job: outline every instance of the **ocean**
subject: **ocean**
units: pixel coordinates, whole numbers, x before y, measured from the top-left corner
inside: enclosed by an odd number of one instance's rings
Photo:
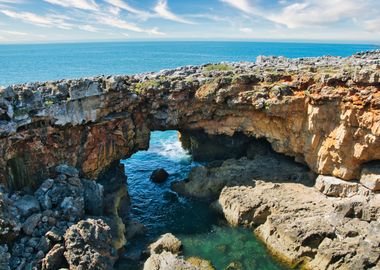
[[[210,260],[217,270],[227,269],[231,265],[237,265],[242,269],[272,270],[289,269],[270,256],[261,242],[257,240],[251,230],[230,228],[222,220],[209,210],[209,203],[179,196],[171,191],[170,186],[171,182],[186,179],[192,167],[202,165],[192,161],[191,156],[181,147],[177,131],[156,131],[151,134],[150,148],[146,151],[141,151],[121,163],[125,165],[125,172],[128,177],[127,183],[131,199],[130,218],[144,224],[148,230],[145,235],[129,241],[124,255],[117,265],[117,270],[139,269],[138,263],[134,260],[148,244],[164,233],[172,232],[183,241],[185,256],[197,256]],[[258,55],[273,55],[291,57],[310,57],[326,55],[347,56],[361,51],[377,49],[375,45],[340,44],[282,43],[224,42],[130,42],[126,43],[41,44],[37,45],[0,45],[0,85],[5,85],[27,82],[53,80],[101,75],[120,74],[130,74],[154,71],[188,65],[194,65],[225,61],[254,61]],[[153,170],[163,167],[171,174],[168,181],[161,184],[154,184],[148,179]]]
[[[273,55],[291,57],[309,57],[326,55],[345,56],[361,51],[376,49],[378,46],[372,45],[344,44],[282,43],[268,42],[116,42],[112,43],[49,44],[17,45],[0,45],[0,85],[6,86],[12,84],[37,81],[57,80],[67,78],[75,78],[101,75],[130,74],[154,71],[188,65],[197,65],[211,62],[232,61],[254,61],[258,55]]]

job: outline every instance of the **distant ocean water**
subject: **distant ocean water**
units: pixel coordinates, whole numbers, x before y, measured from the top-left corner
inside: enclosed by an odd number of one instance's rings
[[[273,55],[291,57],[309,57],[326,55],[345,56],[361,51],[376,49],[379,46],[371,45],[349,44],[322,44],[300,43],[252,42],[115,42],[113,43],[49,44],[19,45],[0,45],[0,85],[6,85],[27,82],[53,80],[68,78],[75,78],[99,75],[124,74],[130,74],[153,71],[187,65],[197,65],[211,62],[230,61],[254,61],[258,55]]]

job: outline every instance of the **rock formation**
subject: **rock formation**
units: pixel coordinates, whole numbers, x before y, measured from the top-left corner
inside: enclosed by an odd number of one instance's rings
[[[111,269],[118,256],[116,251],[126,243],[123,207],[127,207],[129,202],[125,200],[127,195],[124,172],[121,176],[110,177],[116,170],[106,172],[108,183],[113,186],[102,185],[92,180],[80,178],[78,172],[75,168],[65,165],[60,165],[55,168],[55,177],[45,180],[39,188],[33,193],[26,194],[22,192],[10,193],[0,187],[0,250],[6,253],[0,255],[0,266],[5,265],[3,269],[20,269],[37,267],[37,269],[55,270],[67,266],[71,269]]]
[[[375,269],[380,266],[380,194],[369,194],[363,195],[360,191],[354,192],[350,191],[350,198],[339,198],[336,193],[329,193],[334,197],[327,197],[315,188],[293,183],[268,183],[261,181],[255,181],[254,185],[229,187],[224,188],[220,195],[219,202],[226,218],[230,224],[256,228],[255,232],[275,256],[292,266],[300,265],[307,269]]]
[[[209,262],[200,258],[195,257],[191,257],[187,259],[183,258],[180,254],[182,245],[181,241],[173,235],[169,233],[163,235],[155,242],[150,245],[148,249],[149,249],[150,256],[144,264],[144,270],[210,270],[215,270]]]
[[[256,148],[256,154],[249,159],[245,157],[238,159],[229,159],[215,166],[213,162],[206,166],[199,166],[192,169],[189,175],[189,179],[185,181],[180,181],[172,183],[172,189],[182,195],[204,199],[214,200],[218,198],[222,189],[226,186],[247,185],[252,185],[252,179],[258,179],[273,182],[294,182],[302,183],[306,185],[313,185],[315,180],[315,175],[305,166],[296,163],[289,158],[280,155],[275,153],[269,149]]]
[[[114,76],[17,85],[2,88],[0,96],[0,181],[9,187],[18,189],[27,186],[38,186],[38,180],[47,178],[50,170],[59,164],[65,163],[75,167],[86,177],[94,179],[112,163],[148,146],[150,130],[178,129],[183,132],[201,130],[210,135],[233,135],[239,133],[252,138],[264,138],[269,141],[275,151],[291,156],[306,164],[316,173],[335,176],[346,180],[359,179],[363,167],[367,162],[379,160],[380,109],[380,51],[374,51],[345,58],[333,57],[290,59],[279,57],[260,57],[256,63],[224,64],[228,67],[220,70],[215,66],[184,67],[179,69],[132,76]],[[377,189],[378,181],[369,186]]]
[[[189,181],[175,184],[174,188],[181,193],[205,198],[220,197],[214,208],[221,210],[232,225],[253,227],[272,252],[290,264],[300,264],[313,269],[376,269],[379,265],[379,245],[380,186],[380,51],[357,54],[347,58],[331,57],[288,59],[281,57],[259,57],[256,63],[235,63],[216,65],[192,66],[152,73],[129,76],[109,76],[8,86],[0,89],[0,199],[0,266],[5,269],[30,268],[111,269],[116,259],[116,250],[125,245],[125,226],[129,198],[122,172],[111,173],[120,159],[128,157],[137,151],[148,148],[150,131],[176,129],[180,131],[183,145],[199,160],[233,159],[213,162],[210,166],[194,169]],[[145,269],[210,269],[210,265],[198,259],[186,260],[160,241],[145,264]],[[293,163],[281,156],[266,156],[266,150],[256,148],[258,139],[269,142],[274,151],[291,157],[303,165]],[[310,186],[319,173],[315,187]],[[265,180],[271,183],[252,180]]]

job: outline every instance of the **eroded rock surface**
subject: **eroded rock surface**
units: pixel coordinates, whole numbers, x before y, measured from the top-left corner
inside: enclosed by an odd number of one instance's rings
[[[70,266],[70,269],[111,269],[117,257],[116,250],[125,244],[125,226],[119,214],[123,213],[123,208],[128,207],[129,202],[125,197],[129,199],[125,184],[125,175],[110,177],[108,182],[113,186],[102,185],[94,181],[81,178],[75,168],[64,165],[58,167],[53,178],[46,179],[34,193],[25,194],[21,192],[9,193],[6,189],[0,188],[0,249],[5,251],[4,256],[0,256],[0,263],[8,264],[9,269],[49,269],[54,270]],[[94,217],[97,221],[82,222],[89,216]],[[8,251],[4,245],[8,244]],[[104,194],[105,189],[108,193]]]
[[[64,237],[65,241],[65,250],[64,255],[69,265],[70,269],[103,269],[105,270],[112,269],[117,257],[117,252],[112,246],[111,228],[103,221],[101,220],[86,219],[70,227],[66,232]]]
[[[313,269],[368,269],[377,265],[380,259],[380,240],[378,231],[380,230],[379,215],[379,194],[358,195],[346,198],[327,197],[314,188],[292,183],[267,183],[257,180],[255,187],[245,186],[225,187],[221,194],[219,200],[225,216],[229,223],[235,226],[239,225],[256,228],[255,233],[262,239],[273,254],[291,265],[303,264],[306,268]],[[365,212],[377,212],[369,218]]]
[[[186,259],[180,255],[182,245],[181,241],[172,234],[168,233],[163,235],[155,242],[151,244],[148,248],[150,256],[144,264],[144,270],[214,270],[210,262],[207,261],[200,258],[192,257]]]
[[[147,149],[149,141],[149,130],[177,129],[181,131],[204,131],[209,135],[232,135],[239,133],[249,137],[264,138],[270,142],[274,150],[296,158],[307,165],[318,174],[331,175],[347,180],[359,179],[363,163],[380,159],[380,97],[380,51],[374,51],[345,58],[331,57],[288,59],[281,57],[259,57],[256,63],[231,63],[221,70],[216,66],[193,66],[153,73],[130,76],[110,76],[9,86],[0,90],[0,181],[10,187],[38,186],[38,180],[48,178],[49,170],[60,164],[65,163],[75,167],[88,178],[97,178],[102,171],[115,161],[128,156],[141,149]]]
[[[268,149],[264,152],[263,149],[258,149],[255,156],[252,153],[253,159],[249,159],[245,157],[238,159],[229,159],[221,163],[221,166],[213,166],[211,162],[209,166],[201,166],[193,168],[190,173],[188,180],[176,182],[172,184],[172,188],[177,192],[183,195],[188,196],[205,199],[217,199],[221,191],[225,186],[248,185],[254,185],[253,179],[258,179],[273,182],[294,182],[303,183],[307,185],[313,185],[316,177],[307,167],[296,163],[289,158],[279,155]]]

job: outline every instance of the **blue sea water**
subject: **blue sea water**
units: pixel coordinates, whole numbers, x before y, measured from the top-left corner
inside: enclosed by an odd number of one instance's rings
[[[61,44],[8,45],[0,45],[0,85],[6,85],[18,83],[37,81],[56,80],[66,78],[75,78],[87,76],[118,74],[130,74],[153,71],[187,65],[194,65],[212,62],[229,61],[254,61],[258,55],[280,55],[288,57],[306,57],[326,55],[347,56],[360,51],[376,49],[376,45],[342,44],[283,43],[267,42],[118,42],[113,43],[95,43]]]
[[[251,230],[240,228],[229,228],[225,221],[209,210],[209,201],[196,200],[179,196],[170,189],[171,182],[186,179],[192,167],[202,165],[192,161],[191,156],[183,149],[179,140],[177,131],[156,131],[151,133],[150,148],[146,151],[140,151],[128,159],[121,161],[125,168],[125,172],[128,177],[128,188],[131,200],[130,219],[140,222],[146,226],[148,230],[144,236],[131,240],[126,247],[126,257],[133,257],[145,249],[148,244],[154,241],[162,234],[170,232],[179,237],[183,244],[185,258],[192,257],[199,257],[209,260],[217,270],[222,270],[232,265],[237,265],[241,267],[229,269],[262,270],[283,270],[288,268],[274,260],[267,252],[263,244],[257,240]],[[166,182],[159,184],[154,184],[149,179],[152,172],[158,168],[164,168],[171,175]],[[118,262],[117,270],[135,270],[140,268],[135,262],[125,259]]]

